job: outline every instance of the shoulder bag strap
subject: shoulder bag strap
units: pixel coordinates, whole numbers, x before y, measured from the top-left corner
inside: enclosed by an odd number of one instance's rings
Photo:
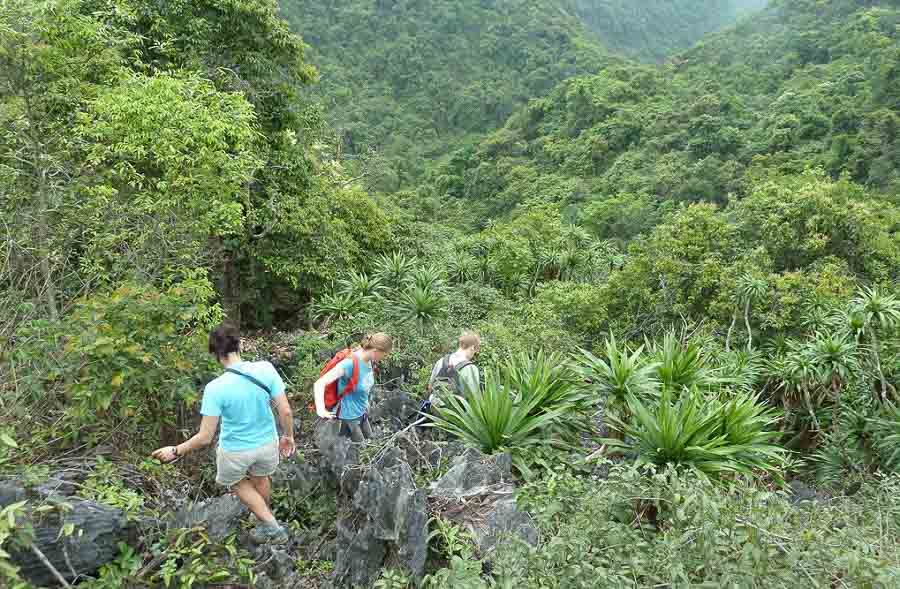
[[[238,375],[246,379],[256,385],[262,389],[271,397],[271,389],[263,383],[258,379],[250,375],[240,371],[230,368],[226,368],[225,371],[234,374]]]

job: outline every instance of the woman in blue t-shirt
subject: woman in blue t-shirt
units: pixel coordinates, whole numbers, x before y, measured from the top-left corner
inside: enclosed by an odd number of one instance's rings
[[[220,423],[219,445],[216,455],[217,469],[216,482],[232,490],[256,517],[260,524],[251,533],[251,539],[259,543],[286,543],[289,535],[275,518],[269,506],[271,495],[271,476],[277,468],[280,457],[286,458],[294,454],[293,416],[281,377],[269,362],[244,362],[240,355],[240,334],[235,326],[223,324],[209,334],[209,352],[215,356],[226,372],[205,386],[200,412],[202,417],[199,433],[179,445],[162,447],[153,452],[153,457],[163,462],[171,462],[188,453],[211,444]],[[272,405],[276,408],[283,432],[278,438]]]
[[[372,437],[371,427],[368,418],[368,408],[370,392],[374,384],[373,364],[378,363],[392,351],[392,339],[382,332],[364,338],[360,348],[352,353],[357,359],[359,373],[356,387],[340,400],[339,412],[328,411],[325,407],[325,388],[336,381],[338,390],[343,391],[353,374],[353,359],[348,357],[318,379],[314,385],[314,394],[317,413],[321,418],[330,419],[338,418],[341,423],[341,435],[350,437],[355,442],[361,442]]]

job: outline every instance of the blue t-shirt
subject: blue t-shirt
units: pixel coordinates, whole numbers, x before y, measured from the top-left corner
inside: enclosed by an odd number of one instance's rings
[[[286,386],[270,362],[240,362],[229,367],[250,375],[269,387],[271,395],[249,380],[236,374],[226,372],[209,383],[205,387],[200,411],[203,416],[221,416],[220,447],[226,451],[240,451],[253,449],[274,442],[277,434],[274,417],[270,403],[272,399],[284,394]]]
[[[374,384],[374,376],[371,364],[360,359],[358,363],[359,367],[359,375],[357,386],[341,400],[339,418],[344,419],[356,419],[361,417],[367,412],[370,392]],[[338,393],[342,392],[352,375],[353,369],[353,362],[352,358],[347,358],[338,365],[343,370],[343,375],[338,382]]]

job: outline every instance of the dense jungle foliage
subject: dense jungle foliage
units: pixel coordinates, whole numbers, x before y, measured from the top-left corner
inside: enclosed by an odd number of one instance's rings
[[[282,0],[281,5],[287,20],[312,48],[307,59],[319,69],[322,81],[312,91],[322,100],[346,156],[358,161],[357,172],[373,190],[391,191],[414,184],[429,161],[502,125],[516,108],[531,98],[544,95],[559,81],[576,75],[592,73],[614,58],[607,51],[658,61],[678,50],[686,49],[708,32],[733,23],[741,12],[763,7],[762,0],[596,1],[529,0],[469,2],[394,1],[382,2]]]
[[[700,35],[731,23],[754,2],[411,1],[179,0],[160,4],[143,0],[0,0],[0,257],[0,474],[39,484],[63,457],[104,454],[77,493],[136,514],[165,512],[173,487],[215,494],[208,458],[198,455],[171,467],[144,459],[155,446],[182,441],[195,430],[202,387],[219,369],[205,352],[207,331],[226,317],[245,328],[245,357],[272,360],[283,374],[309,446],[311,387],[327,354],[373,330],[392,334],[395,345],[378,383],[420,399],[431,367],[463,328],[480,331],[484,390],[452,400],[436,414],[437,429],[487,454],[510,453],[519,483],[518,504],[534,517],[542,536],[539,549],[512,542],[484,561],[465,534],[438,518],[433,540],[439,554],[425,583],[432,587],[647,587],[651,586],[894,587],[900,577],[900,408],[900,4],[895,0],[780,0],[687,48]],[[185,536],[142,539],[80,587],[191,586],[226,580],[253,582],[253,562],[232,540],[218,545],[196,530]],[[0,509],[0,586],[27,588],[8,555],[30,544],[24,511],[51,507],[14,504]],[[334,505],[276,491],[276,511],[299,532],[333,535]],[[327,579],[331,561],[297,559],[296,568],[314,587]],[[404,570],[385,570],[378,587],[408,587]],[[815,501],[796,503],[799,484],[815,486]]]
[[[613,51],[644,61],[661,61],[675,53],[689,48],[704,35],[731,25],[739,18],[766,7],[766,0],[683,0],[674,2],[666,0],[651,0],[640,2],[629,2],[625,0],[570,0],[568,6],[597,36],[606,47]]]

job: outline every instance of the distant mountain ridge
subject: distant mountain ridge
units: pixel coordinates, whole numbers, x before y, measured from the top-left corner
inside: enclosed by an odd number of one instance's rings
[[[709,36],[662,67],[620,62],[596,74],[567,79],[545,97],[534,99],[478,145],[460,150],[430,173],[434,193],[467,199],[474,218],[501,216],[524,202],[549,201],[591,218],[605,232],[626,239],[654,224],[662,213],[684,202],[727,202],[745,196],[748,185],[772,174],[796,175],[817,168],[836,180],[843,175],[892,200],[900,194],[900,4],[895,0],[861,1],[776,0],[759,18],[744,19],[736,26]]]
[[[608,33],[615,50],[653,60],[671,49],[685,49],[710,28],[732,17],[709,18],[697,13],[727,6],[729,16],[736,4],[763,0],[654,0],[639,10],[624,0],[376,0],[281,0],[282,12],[311,47],[309,58],[321,71],[321,82],[313,91],[322,99],[332,123],[341,135],[346,154],[378,157],[379,179],[369,187],[387,191],[411,185],[430,161],[503,125],[509,116],[529,99],[542,96],[565,78],[597,72],[601,67],[620,59],[606,50],[604,35]],[[675,37],[671,40],[661,38],[667,31]]]
[[[661,61],[674,53],[687,49],[705,35],[732,24],[744,15],[765,8],[768,0],[569,0],[568,5],[602,41],[611,51],[646,61]]]

